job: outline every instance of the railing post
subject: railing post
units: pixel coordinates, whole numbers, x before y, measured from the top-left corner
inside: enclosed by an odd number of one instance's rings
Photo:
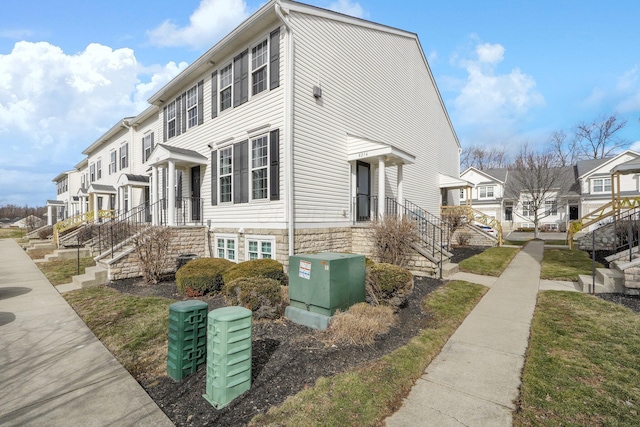
[[[629,261],[631,262],[633,259],[632,253],[633,243],[633,234],[631,220],[631,216],[629,216],[628,219],[628,235],[629,255]]]

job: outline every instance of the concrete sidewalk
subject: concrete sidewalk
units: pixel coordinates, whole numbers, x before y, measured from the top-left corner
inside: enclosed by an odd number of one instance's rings
[[[171,422],[127,371],[122,367],[86,326],[17,243],[13,239],[0,240],[0,426],[174,426]]]
[[[400,409],[385,421],[388,427],[422,426],[499,426],[504,427],[512,425],[512,412],[515,408],[514,401],[518,398],[521,374],[540,282],[540,267],[544,245],[544,241],[532,241],[519,252],[500,277],[491,286],[487,293],[467,317],[445,345],[439,356],[430,364],[422,378],[418,380]]]

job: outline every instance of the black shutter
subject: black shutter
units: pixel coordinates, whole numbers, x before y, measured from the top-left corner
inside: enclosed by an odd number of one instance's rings
[[[144,140],[144,136],[141,140],[142,152],[142,161],[143,163],[146,162],[147,159],[145,157],[145,151]]]
[[[166,106],[162,109],[164,110],[163,123],[163,141],[166,142],[167,142],[167,108]]]
[[[202,125],[203,123],[203,87],[204,83],[202,79],[201,81],[198,82],[197,87],[197,93],[198,101],[197,99],[198,117],[198,125]]]
[[[279,128],[270,132],[269,151],[270,149],[270,200],[279,200],[279,175],[280,171],[279,164]]]
[[[247,203],[249,199],[248,162],[248,140],[247,140],[234,144],[233,155],[233,197],[234,203]]]
[[[176,98],[175,103],[175,135],[177,136],[181,134],[181,101],[182,97],[180,96]]]
[[[181,170],[177,170],[176,173],[177,177],[176,178],[176,206],[180,206],[182,201],[182,179],[183,175]]]
[[[186,93],[187,92],[183,93],[181,97],[182,109],[182,121],[181,119],[182,125],[182,133],[186,132],[187,121],[187,117],[186,115],[187,111],[186,106]]]
[[[152,132],[151,135],[151,152],[153,152],[154,148],[154,132]]]
[[[232,105],[235,107],[248,101],[248,49],[234,58],[234,72],[233,95],[234,100]]]
[[[216,71],[212,73],[211,78],[211,106],[212,116],[210,117],[214,118],[217,117],[217,91],[218,93],[217,84],[217,71]]]
[[[280,47],[279,43],[280,39],[280,28],[270,33],[270,89],[273,89],[279,87],[279,74],[280,60],[279,62]]]
[[[217,205],[217,190],[218,186],[217,177],[217,151],[212,151],[211,154],[211,205],[213,206]]]

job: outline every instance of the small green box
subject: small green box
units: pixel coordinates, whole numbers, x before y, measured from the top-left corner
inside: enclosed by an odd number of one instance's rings
[[[242,307],[231,306],[214,310],[209,313],[208,326],[206,392],[203,396],[207,401],[217,409],[221,409],[230,403],[235,398],[249,389],[251,385],[252,327],[252,311]]]
[[[365,301],[365,257],[361,255],[325,252],[316,254],[297,255],[289,257],[289,290],[290,306],[326,316],[332,316],[338,309],[345,310],[356,303]]]
[[[204,302],[196,300],[191,300],[170,304],[169,309],[168,353],[167,362],[167,374],[175,380],[180,380],[197,370],[199,366],[206,362],[206,338],[208,305]]]

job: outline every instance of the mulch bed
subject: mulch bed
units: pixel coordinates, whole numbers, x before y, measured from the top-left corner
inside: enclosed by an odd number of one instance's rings
[[[319,377],[327,377],[356,368],[381,357],[404,345],[419,332],[428,318],[420,306],[425,296],[442,285],[443,281],[427,278],[416,278],[414,289],[407,303],[398,311],[398,322],[387,334],[380,338],[370,347],[361,347],[327,344],[325,333],[282,319],[271,321],[262,320],[253,322],[252,365],[252,388],[221,410],[216,410],[202,397],[206,388],[206,367],[202,366],[196,373],[177,383],[167,376],[159,377],[154,381],[141,383],[148,394],[177,426],[245,426],[256,414],[266,412],[270,407],[281,403],[288,397],[307,387],[313,386]],[[122,292],[148,296],[160,296],[177,300],[186,299],[177,293],[175,282],[167,281],[155,286],[146,286],[130,280],[112,283],[108,285]],[[210,310],[225,306],[223,297],[218,296],[210,298],[199,298],[207,302]]]

